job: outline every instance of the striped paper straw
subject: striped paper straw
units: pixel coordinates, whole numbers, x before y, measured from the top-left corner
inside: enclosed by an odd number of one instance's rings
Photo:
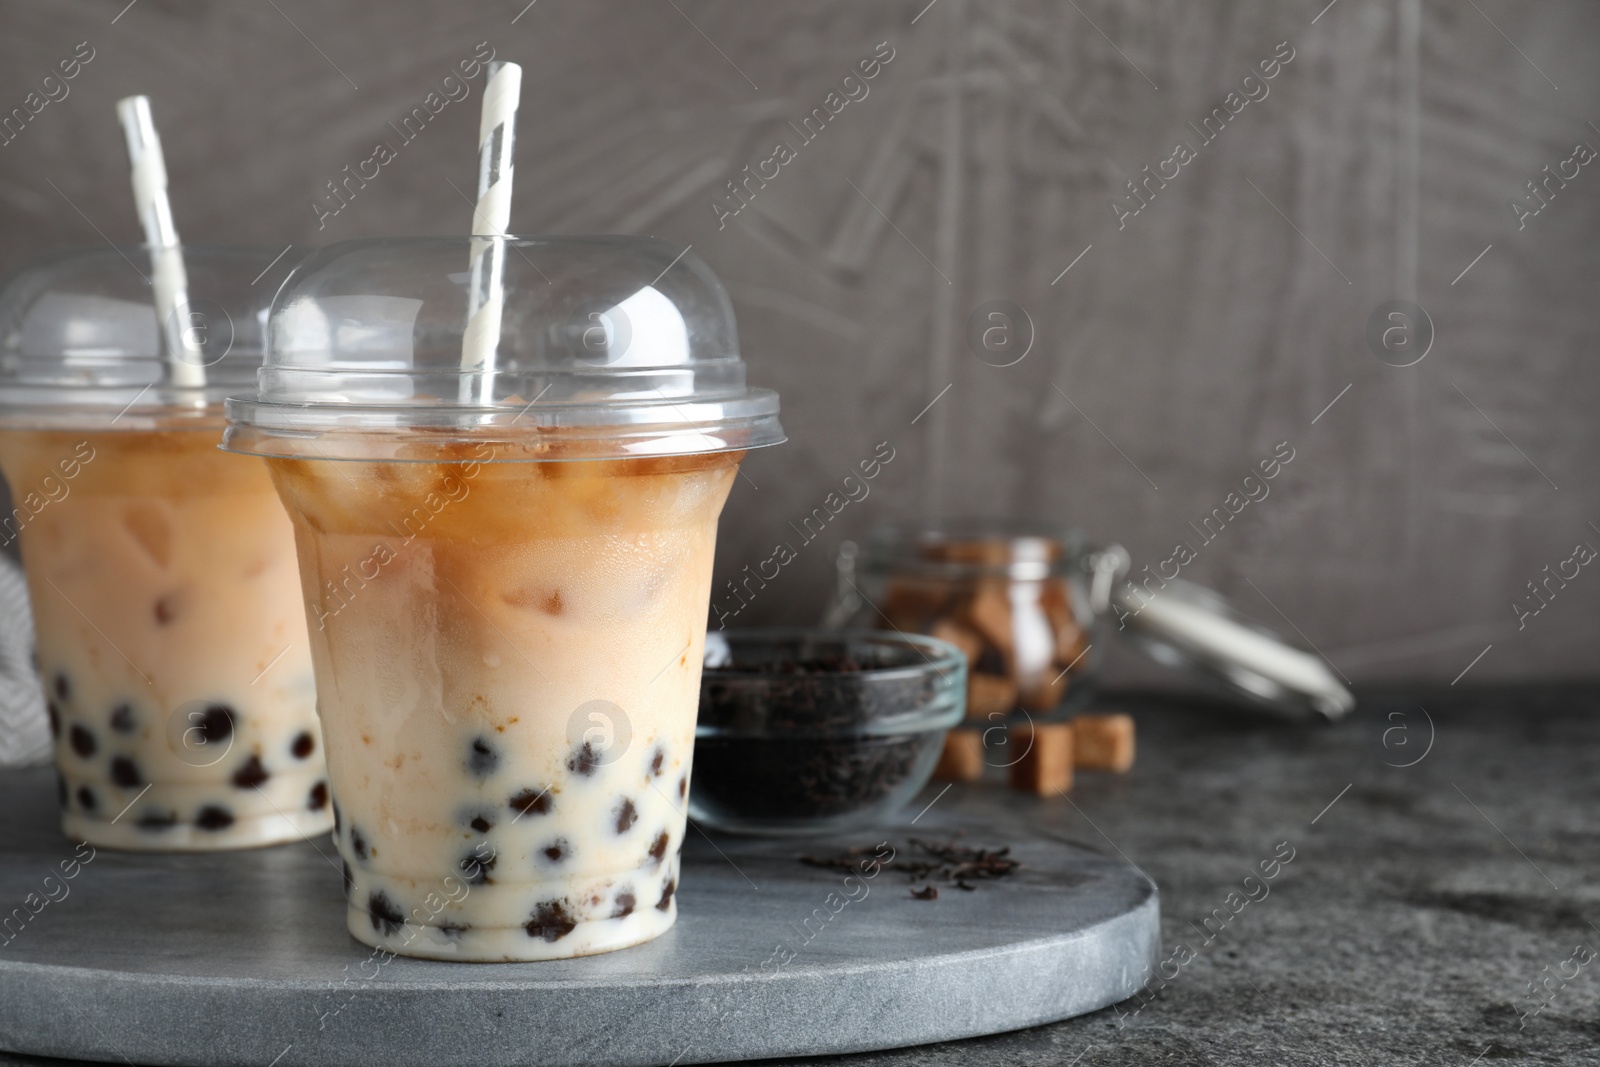
[[[480,125],[478,190],[472,230],[473,235],[505,235],[509,224],[514,172],[515,123],[523,71],[517,63],[491,62],[488,68]],[[480,371],[478,401],[486,405],[493,400],[495,365],[500,338],[504,299],[503,277],[505,249],[502,241],[476,240],[472,242],[467,322],[462,344],[461,365],[463,372]],[[474,398],[468,379],[462,378],[461,401],[468,402]]]
[[[185,337],[188,314],[187,280],[179,238],[174,224],[167,188],[167,175],[159,136],[155,128],[147,97],[140,95],[118,100],[116,108],[126,138],[131,167],[131,177],[136,207],[151,255],[153,302],[164,341],[171,384],[178,387],[203,387],[206,383],[206,371],[197,358],[184,358],[188,351]]]

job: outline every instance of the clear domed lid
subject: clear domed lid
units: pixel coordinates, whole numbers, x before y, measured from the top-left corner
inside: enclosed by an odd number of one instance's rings
[[[181,250],[107,246],[56,250],[25,265],[0,290],[0,421],[7,424],[95,426],[117,420],[122,428],[154,415],[216,422],[224,398],[251,384],[261,363],[271,296],[298,258],[298,249],[237,246],[183,246]],[[187,302],[164,323],[155,308],[152,283],[158,255],[179,255],[187,281]],[[176,368],[167,351],[168,336],[179,339],[175,357],[191,368]]]
[[[742,450],[782,442],[776,393],[747,387],[730,300],[709,267],[687,250],[660,240],[634,237],[466,237],[355,240],[326,247],[307,256],[281,288],[271,310],[267,355],[255,395],[229,401],[225,448],[254,454],[336,459],[428,459],[431,445],[488,439],[517,441],[516,459],[582,459]],[[471,345],[468,298],[485,278],[474,265],[494,261],[500,278],[498,343],[491,327]]]

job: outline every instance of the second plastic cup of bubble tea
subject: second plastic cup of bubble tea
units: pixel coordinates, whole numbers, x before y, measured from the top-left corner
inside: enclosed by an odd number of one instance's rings
[[[463,960],[533,960],[585,955],[648,941],[673,925],[717,522],[745,451],[782,441],[774,393],[747,387],[725,290],[698,259],[660,241],[626,238],[462,238],[350,242],[313,253],[280,291],[271,315],[272,346],[256,398],[231,402],[227,448],[265,457],[295,525],[345,876],[348,930],[362,942],[408,955]],[[486,356],[465,326],[470,262],[488,242],[495,242],[505,289],[496,345]]]

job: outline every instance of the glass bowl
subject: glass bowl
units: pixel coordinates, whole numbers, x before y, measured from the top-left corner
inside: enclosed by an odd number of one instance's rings
[[[863,631],[772,630],[712,631],[707,638],[689,807],[689,816],[706,825],[742,834],[804,835],[865,829],[886,822],[928,783],[948,729],[964,718],[967,659],[958,648],[934,638]]]

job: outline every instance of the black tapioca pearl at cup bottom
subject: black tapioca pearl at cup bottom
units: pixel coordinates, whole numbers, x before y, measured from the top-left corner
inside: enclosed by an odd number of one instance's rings
[[[405,923],[405,916],[384,892],[379,891],[371,894],[368,901],[368,911],[374,931],[380,931],[387,936],[392,936],[397,933]]]
[[[54,691],[58,700],[65,702],[69,700],[71,695],[71,687],[70,682],[65,673],[59,672],[54,676]]]
[[[232,782],[235,787],[242,789],[249,789],[258,787],[266,782],[270,778],[270,774],[266,769],[258,756],[252,755],[249,760],[238,769],[232,777]]]
[[[655,865],[659,865],[666,853],[669,842],[669,834],[664,830],[656,838],[647,852]]]
[[[98,800],[94,792],[88,786],[80,786],[76,792],[76,797],[80,807],[86,811],[95,811],[98,806]]]
[[[72,749],[81,757],[88,758],[94,754],[97,748],[97,742],[92,732],[81,724],[74,724],[69,730],[69,738]]]
[[[132,706],[125,703],[116,707],[112,712],[110,718],[110,724],[113,730],[121,734],[133,734],[137,729],[138,724]]]
[[[53,701],[47,701],[47,710],[50,733],[53,740],[59,738],[61,730],[60,717],[60,712],[56,705]]]
[[[143,784],[142,776],[137,765],[132,758],[125,756],[116,756],[110,762],[110,773],[113,783],[120,787],[127,788],[134,788]]]
[[[631,799],[624,798],[615,810],[615,829],[618,834],[624,834],[637,820],[637,811]]]
[[[328,787],[326,781],[318,781],[311,788],[308,794],[307,805],[309,811],[320,811],[328,805],[329,799]]]
[[[680,799],[686,798],[688,786],[687,777],[683,775],[680,779],[678,790],[680,795]]]
[[[546,859],[554,863],[559,863],[565,860],[571,853],[571,846],[565,838],[559,838],[541,850]]]
[[[315,748],[315,742],[310,732],[304,731],[296,735],[291,744],[291,754],[298,759],[306,759],[312,754]]]
[[[508,800],[511,808],[523,814],[548,814],[553,806],[549,786],[542,790],[525,789],[514,795]]]
[[[486,738],[478,737],[471,742],[466,761],[469,772],[474,776],[480,778],[488,777],[498,768],[501,758],[497,749]]]
[[[489,872],[493,870],[497,862],[497,856],[492,853],[486,857],[480,856],[474,852],[465,856],[459,861],[458,865],[468,885],[479,886],[486,884],[490,881]]]
[[[669,909],[676,887],[675,879],[669,878],[663,885],[661,896],[656,905],[657,909],[664,912]]]
[[[535,908],[531,918],[524,928],[530,937],[541,938],[547,942],[554,942],[568,935],[576,928],[577,922],[568,911],[563,900],[540,902]]]
[[[625,918],[633,912],[636,906],[636,897],[631,887],[626,887],[619,891],[614,899],[615,907],[609,918],[618,919]]]
[[[569,771],[585,777],[592,776],[601,763],[601,758],[590,742],[586,741],[567,759],[566,765]]]
[[[352,825],[350,834],[352,850],[360,861],[366,861],[369,856],[368,844],[361,832]]]
[[[650,765],[650,772],[652,777],[660,777],[664,768],[665,756],[665,751],[661,746],[657,746],[654,751]]]
[[[234,729],[234,713],[229,706],[222,704],[214,704],[208,706],[200,715],[196,725],[201,735],[200,744],[216,743],[227,740],[232,734]]]
[[[202,829],[210,831],[221,831],[234,824],[235,816],[225,808],[215,805],[208,805],[201,808],[196,817],[195,824]]]
[[[150,832],[156,832],[170,828],[177,824],[177,816],[175,812],[169,811],[152,811],[141,816],[138,820],[136,825],[142,830]]]
[[[479,833],[488,833],[493,827],[493,823],[480,814],[473,817],[469,824],[470,828]]]

